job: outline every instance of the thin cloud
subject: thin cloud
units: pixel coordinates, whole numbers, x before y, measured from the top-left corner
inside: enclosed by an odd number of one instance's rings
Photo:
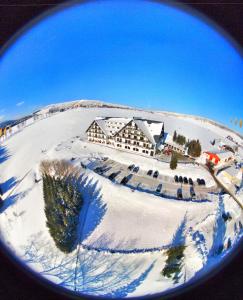
[[[18,106],[18,107],[23,105],[25,102],[23,101],[19,102],[15,105],[17,106]]]
[[[6,117],[4,115],[0,115],[0,121],[1,121]]]

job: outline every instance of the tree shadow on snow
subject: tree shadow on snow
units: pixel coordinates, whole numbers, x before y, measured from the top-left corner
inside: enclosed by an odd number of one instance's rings
[[[4,162],[8,159],[9,159],[10,155],[8,153],[6,146],[0,146],[0,164]]]
[[[185,244],[185,232],[187,219],[186,215],[185,215],[181,223],[178,227],[174,235],[171,243],[171,247],[175,247],[180,246]]]
[[[128,260],[126,255],[115,255],[102,252],[87,250],[81,248],[69,254],[62,253],[39,233],[32,236],[28,244],[23,247],[24,253],[22,257],[23,261],[29,265],[38,263],[40,270],[39,274],[46,277],[51,278],[61,286],[79,293],[83,293],[87,295],[99,295],[107,298],[121,298],[125,297],[136,289],[146,278],[153,268],[154,262],[148,264],[145,257],[130,256]]]
[[[3,194],[4,194],[12,189],[17,183],[16,178],[14,177],[12,177],[10,178],[4,182],[0,183],[0,187]]]
[[[79,234],[79,243],[81,243],[91,235],[92,233],[101,222],[105,214],[107,209],[107,205],[103,202],[102,198],[101,189],[98,185],[98,181],[88,177],[82,174],[79,179],[80,187],[84,202],[81,211],[80,215],[79,230],[78,228]]]

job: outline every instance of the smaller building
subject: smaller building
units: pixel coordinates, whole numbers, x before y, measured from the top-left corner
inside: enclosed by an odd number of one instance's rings
[[[225,165],[231,165],[235,160],[235,156],[233,152],[226,150],[226,151],[208,152],[203,152],[203,156],[205,157],[206,163],[207,164],[211,164],[215,167],[221,167]]]
[[[224,168],[219,171],[218,170],[217,176],[218,176],[227,184],[233,185],[237,187],[240,187],[242,183],[243,169],[237,169],[235,166],[232,166]]]
[[[163,138],[162,143],[159,149],[160,149],[166,152],[167,151],[174,151],[183,154],[185,154],[186,150],[184,146],[177,143],[173,141],[173,137],[168,133],[164,133],[164,137]]]

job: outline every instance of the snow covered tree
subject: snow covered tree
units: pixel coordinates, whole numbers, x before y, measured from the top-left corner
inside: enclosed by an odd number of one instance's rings
[[[49,230],[50,234],[54,240],[57,247],[62,251],[67,253],[73,250],[77,237],[77,228],[79,216],[79,213],[83,203],[83,200],[80,192],[78,186],[76,179],[71,175],[62,177],[56,173],[52,175],[51,175],[46,172],[42,173],[43,179],[43,192],[45,204],[45,212],[47,220],[47,226]]]

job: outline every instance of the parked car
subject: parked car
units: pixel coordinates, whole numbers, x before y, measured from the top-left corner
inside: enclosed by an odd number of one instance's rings
[[[108,179],[112,180],[116,178],[115,177],[120,173],[118,172],[115,172],[111,173],[108,177]]]
[[[179,182],[182,183],[183,183],[183,177],[181,176],[179,176]]]
[[[191,187],[190,190],[190,194],[192,199],[196,199],[196,195],[193,187]]]
[[[177,191],[177,198],[179,199],[183,199],[182,190],[180,187]]]
[[[192,185],[193,185],[193,181],[190,177],[189,179],[189,184]]]
[[[147,175],[151,176],[153,172],[152,170],[148,170]]]
[[[135,165],[133,164],[131,165],[129,165],[128,168],[130,171],[134,169]]]
[[[121,181],[120,183],[124,185],[128,182],[129,179],[127,179],[129,178],[125,176]]]
[[[159,176],[159,172],[156,170],[153,175],[154,178],[157,178]]]
[[[160,193],[162,188],[162,184],[159,184],[156,189],[156,192],[159,193]]]
[[[127,183],[133,176],[133,174],[130,174],[126,176],[121,180],[120,184],[124,184],[123,185],[127,184]]]
[[[179,181],[179,179],[177,175],[176,176],[175,174],[174,179],[177,184]]]
[[[133,170],[133,172],[137,173],[139,170],[139,166],[136,166]]]
[[[188,180],[187,177],[184,177],[183,180],[184,184],[188,184]]]
[[[205,183],[206,184],[204,179],[200,179],[200,185],[204,185],[205,187]]]
[[[105,167],[107,166],[101,166],[103,167],[98,167],[93,170],[100,175],[104,175],[103,174],[105,171]]]

